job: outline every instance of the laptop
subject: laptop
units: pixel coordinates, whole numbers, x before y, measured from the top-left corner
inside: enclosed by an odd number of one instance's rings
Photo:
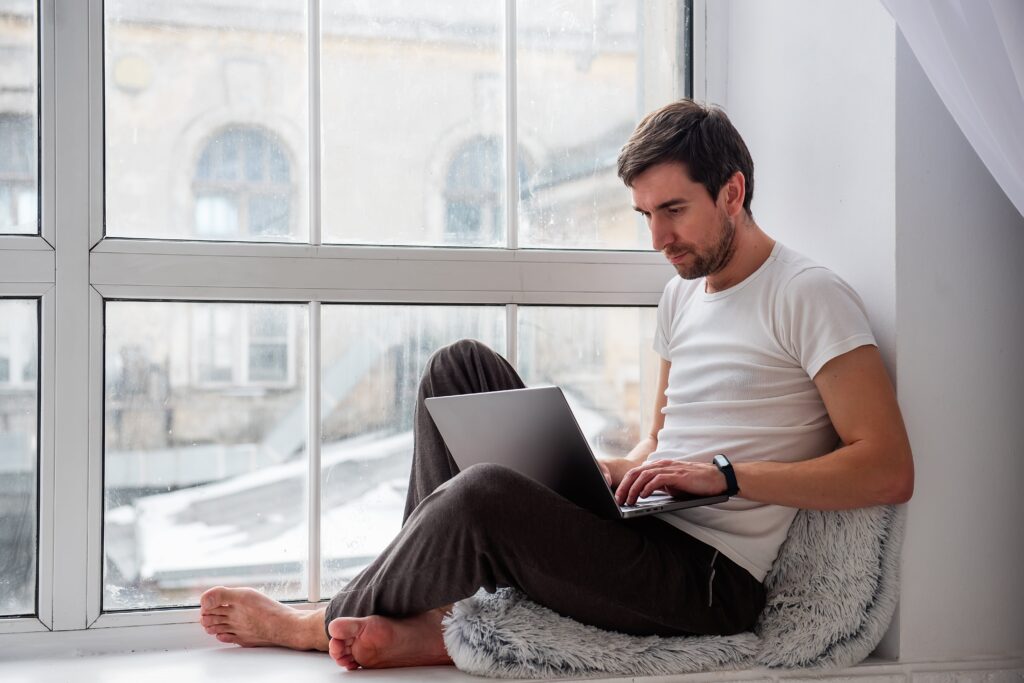
[[[618,504],[576,419],[559,387],[540,387],[482,393],[426,398],[425,405],[460,470],[479,463],[499,464],[508,467],[545,485],[572,502],[608,519],[626,519],[674,510],[728,501],[727,495],[705,496],[682,495],[677,497],[657,492],[631,506]]]

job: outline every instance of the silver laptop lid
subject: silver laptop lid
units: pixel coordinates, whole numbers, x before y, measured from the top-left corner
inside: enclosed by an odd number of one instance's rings
[[[426,406],[460,469],[480,463],[491,463],[504,465],[541,483],[578,505],[609,519],[625,518],[726,501],[728,496],[653,496],[632,508],[618,505],[562,392],[558,387],[541,387],[426,399]]]

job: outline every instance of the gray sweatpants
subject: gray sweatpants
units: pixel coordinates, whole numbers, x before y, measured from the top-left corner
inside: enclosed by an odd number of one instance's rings
[[[541,604],[584,623],[635,635],[731,634],[751,629],[765,602],[764,587],[747,572],[714,549],[653,516],[626,521],[609,521],[577,506],[542,485],[501,465],[475,465],[460,473],[422,402],[428,397],[521,388],[524,384],[507,360],[477,341],[461,341],[437,351],[429,360],[420,386],[414,419],[414,453],[403,528],[382,553],[329,602],[325,623],[341,616],[410,616],[453,603],[483,589],[513,586]]]

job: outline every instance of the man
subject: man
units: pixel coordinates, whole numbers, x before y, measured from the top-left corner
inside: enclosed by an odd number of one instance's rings
[[[752,628],[765,602],[763,582],[797,508],[838,509],[907,501],[913,488],[913,459],[896,399],[857,295],[836,276],[769,238],[752,218],[753,164],[744,142],[722,111],[683,100],[652,113],[642,121],[619,155],[619,175],[631,190],[635,209],[647,219],[654,245],[680,273],[666,287],[659,306],[655,348],[662,357],[652,430],[627,456],[602,464],[620,503],[632,503],[657,489],[715,495],[737,484],[739,493],[727,502],[623,522],[603,520],[506,467],[478,465],[459,473],[422,404],[427,396],[521,388],[523,383],[504,359],[477,342],[461,342],[437,352],[428,363],[416,408],[414,457],[405,522],[396,539],[323,610],[301,613],[249,589],[212,588],[201,597],[202,624],[222,642],[326,650],[345,668],[447,664],[440,622],[452,603],[486,587],[513,586],[555,611],[592,625],[635,634],[729,634]],[[725,454],[732,468],[711,463],[718,453]]]

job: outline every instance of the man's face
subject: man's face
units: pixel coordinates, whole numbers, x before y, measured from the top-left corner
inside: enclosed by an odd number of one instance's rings
[[[716,273],[728,263],[734,253],[735,222],[713,199],[704,186],[691,180],[684,166],[678,163],[663,163],[648,169],[635,178],[631,188],[634,208],[646,218],[651,233],[653,249],[663,252],[683,279],[695,279]]]

